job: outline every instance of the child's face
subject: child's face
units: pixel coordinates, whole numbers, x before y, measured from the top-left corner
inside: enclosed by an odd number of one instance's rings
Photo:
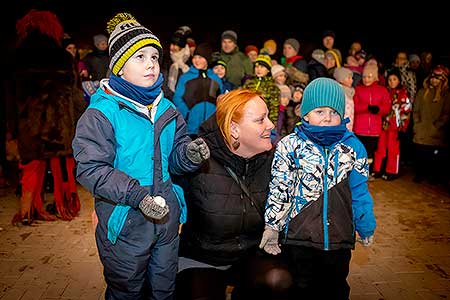
[[[287,77],[285,72],[281,72],[274,78],[274,82],[277,84],[281,84],[282,85],[286,83]]]
[[[347,76],[347,77],[343,79],[341,83],[345,86],[347,87],[351,87],[353,83],[353,79],[352,75],[351,75]]]
[[[259,77],[263,77],[268,76],[266,75],[270,72],[269,71],[265,66],[258,64],[259,65],[255,65],[255,74]]]
[[[340,124],[341,122],[341,118],[339,114],[338,114],[336,110],[330,107],[318,107],[309,112],[304,118],[309,124],[317,126],[336,126]]]
[[[194,55],[192,59],[192,63],[196,69],[201,70],[207,70],[208,66],[208,61],[202,56],[198,55]]]
[[[258,53],[255,51],[251,51],[247,53],[247,55],[253,63],[255,62],[258,56]]]
[[[108,49],[108,42],[106,41],[103,41],[99,42],[96,46],[100,51],[104,51]]]
[[[218,77],[222,79],[224,76],[225,78],[226,72],[226,68],[224,66],[220,65],[216,65],[215,67],[214,65],[213,71],[217,76],[218,74]]]
[[[395,75],[390,75],[388,78],[388,84],[391,89],[397,88],[398,87],[400,83],[399,78]]]
[[[128,59],[123,68],[119,73],[122,78],[135,85],[142,87],[149,87],[153,85],[157,80],[159,76],[160,72],[159,57],[159,53],[157,49],[151,46],[147,46],[142,48],[135,53]]]
[[[303,92],[300,90],[295,90],[293,93],[293,94],[292,98],[294,102],[299,103],[300,103],[301,100],[303,96]]]

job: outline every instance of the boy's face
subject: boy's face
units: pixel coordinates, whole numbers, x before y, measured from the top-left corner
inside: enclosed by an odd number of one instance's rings
[[[208,61],[202,56],[198,55],[194,55],[192,59],[192,63],[196,69],[201,70],[207,70],[208,66]]]
[[[304,118],[309,124],[317,126],[336,126],[340,124],[341,124],[341,118],[339,114],[338,114],[336,110],[330,107],[318,107],[309,112]]]
[[[266,67],[260,64],[256,64],[254,68],[255,70],[255,75],[258,77],[264,77],[268,75],[269,71]]]
[[[215,67],[214,65],[213,71],[217,76],[218,74],[218,77],[222,79],[224,76],[225,78],[226,72],[226,68],[224,66],[220,65],[216,65]]]
[[[104,51],[108,49],[108,42],[106,41],[100,41],[96,46],[100,51]]]
[[[139,50],[130,57],[125,64],[123,68],[119,73],[122,78],[135,85],[142,87],[149,87],[153,85],[157,80],[159,76],[160,72],[159,57],[159,53],[157,49],[151,46],[145,46]]]

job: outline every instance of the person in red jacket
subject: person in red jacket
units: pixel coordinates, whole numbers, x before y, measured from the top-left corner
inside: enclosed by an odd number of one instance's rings
[[[399,172],[400,150],[400,142],[398,137],[400,131],[405,132],[409,123],[411,110],[412,106],[406,89],[400,82],[401,79],[399,71],[393,70],[387,74],[387,82],[392,106],[390,111],[385,117],[384,115],[382,130],[379,138],[374,160],[373,171],[375,173],[374,177],[381,177],[386,180],[391,180],[396,178]],[[382,169],[383,161],[386,157],[387,156],[386,165],[383,171]]]
[[[355,113],[354,114],[354,132],[364,145],[367,151],[369,164],[372,164],[379,137],[382,130],[382,117],[388,114],[391,109],[391,102],[388,90],[383,86],[378,83],[378,67],[374,64],[369,64],[364,67],[361,83],[357,85],[355,89],[354,102]]]

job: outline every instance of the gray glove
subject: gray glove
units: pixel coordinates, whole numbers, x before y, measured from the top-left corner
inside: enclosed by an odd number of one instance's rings
[[[368,247],[372,245],[374,241],[373,239],[373,235],[363,238],[360,238],[360,237],[356,240],[360,243],[365,247]]]
[[[196,140],[190,142],[187,147],[187,154],[186,154],[189,160],[193,162],[195,164],[199,164],[210,157],[210,152],[208,147],[205,141],[201,138],[194,139]]]
[[[147,194],[139,204],[139,208],[142,212],[145,215],[150,218],[156,219],[158,220],[163,218],[169,212],[169,208],[164,198],[160,196],[155,196],[155,197],[148,195]]]
[[[278,242],[279,232],[267,226],[266,226],[260,243],[259,248],[263,249],[268,253],[274,255],[281,253],[281,250],[278,244]]]

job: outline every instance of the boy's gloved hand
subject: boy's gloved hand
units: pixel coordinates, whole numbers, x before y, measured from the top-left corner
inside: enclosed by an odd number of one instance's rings
[[[187,158],[195,164],[199,164],[210,157],[210,152],[208,147],[205,141],[201,138],[198,138],[188,144],[187,149]]]
[[[159,196],[154,196],[146,195],[143,199],[139,204],[139,208],[147,217],[159,220],[163,218],[169,211],[169,207],[166,203],[165,199],[163,197]]]
[[[268,253],[274,255],[281,253],[281,250],[278,244],[278,242],[279,232],[274,230],[271,228],[266,226],[264,231],[263,234],[259,247]]]
[[[370,113],[374,114],[378,114],[378,113],[380,110],[379,106],[375,105],[368,105],[368,109]]]
[[[372,245],[374,241],[373,240],[373,235],[363,238],[358,238],[357,241],[361,243],[364,247],[368,247]]]

